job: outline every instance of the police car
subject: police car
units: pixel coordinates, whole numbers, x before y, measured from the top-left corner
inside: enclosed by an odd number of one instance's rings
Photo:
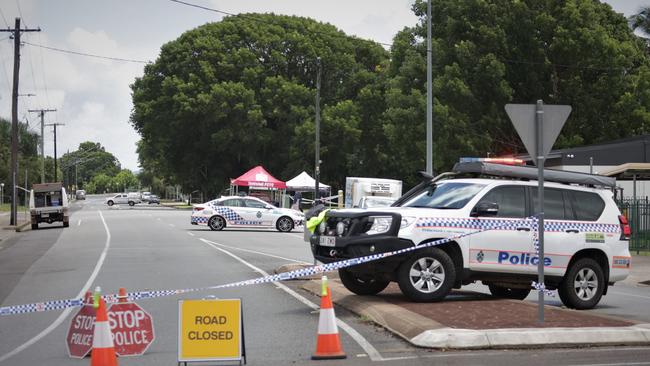
[[[257,198],[253,197],[225,196],[208,202],[203,204],[194,205],[191,220],[191,225],[206,225],[212,230],[222,230],[227,227],[270,228],[274,228],[282,232],[290,232],[295,228],[304,226],[304,214],[299,211],[290,209],[278,208]]]
[[[536,248],[536,230],[532,218],[537,212],[537,168],[478,162],[456,164],[452,172],[430,177],[402,197],[391,207],[366,210],[346,209],[329,211],[325,219],[310,238],[311,250],[316,260],[326,263],[399,250],[446,238],[454,238],[449,242],[338,270],[341,281],[352,292],[363,295],[379,294],[391,281],[397,282],[402,292],[412,300],[421,302],[442,300],[453,288],[479,281],[488,286],[494,296],[523,300],[530,293],[532,282],[537,280],[538,263],[543,261],[546,289],[557,290],[561,300],[568,307],[579,309],[593,308],[607,292],[607,287],[628,277],[632,259],[628,248],[630,229],[627,221],[615,204],[610,188],[616,184],[614,178],[578,173],[546,170],[544,196],[545,231],[544,236],[544,258],[539,258]]]

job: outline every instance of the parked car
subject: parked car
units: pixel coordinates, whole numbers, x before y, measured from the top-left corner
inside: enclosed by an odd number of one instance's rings
[[[108,206],[112,206],[115,204],[128,204],[129,206],[133,206],[136,204],[141,203],[141,202],[140,198],[129,194],[124,193],[120,193],[106,199],[106,203]]]
[[[207,225],[212,230],[222,230],[227,227],[270,228],[274,228],[282,232],[289,232],[296,227],[304,225],[304,214],[299,211],[291,209],[278,208],[255,197],[249,197],[228,196],[216,199],[203,204],[194,205],[191,220],[191,225]]]
[[[160,198],[156,195],[150,194],[152,195],[149,195],[146,202],[148,202],[148,204],[160,204]]]
[[[69,208],[68,197],[62,183],[58,182],[50,183],[33,184],[30,194],[30,205],[31,227],[33,230],[38,229],[39,223],[45,222],[50,224],[54,222],[62,222],[64,227],[69,227]]]
[[[544,189],[544,258],[536,252],[533,219],[538,205],[537,168],[484,163],[460,163],[438,180],[427,177],[423,182],[396,201],[395,206],[370,210],[346,209],[329,211],[310,241],[314,258],[324,263],[407,249],[411,251],[339,270],[340,279],[348,290],[361,295],[371,295],[381,292],[392,281],[397,282],[403,294],[417,302],[441,301],[453,289],[480,280],[494,296],[516,299],[525,299],[537,278],[538,264],[543,261],[546,289],[558,290],[560,299],[567,307],[579,309],[593,308],[607,292],[608,286],[623,280],[629,275],[631,263],[629,248],[630,226],[617,207],[611,189],[616,183],[613,178],[581,173],[548,170],[544,173],[546,181]],[[410,248],[451,237],[449,242],[416,250]],[[489,230],[500,225],[509,227]]]
[[[151,192],[146,192],[146,191],[141,193],[141,198],[142,202],[148,202],[150,198],[151,194]]]

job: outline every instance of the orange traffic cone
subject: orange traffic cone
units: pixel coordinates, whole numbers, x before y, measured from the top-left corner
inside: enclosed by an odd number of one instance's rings
[[[333,306],[331,298],[331,292],[327,285],[327,276],[322,276],[322,292],[317,341],[316,351],[312,356],[312,360],[335,359],[343,359],[347,357],[343,351],[341,345]]]
[[[95,322],[93,338],[93,346],[91,356],[91,366],[116,366],[118,365],[110,327],[108,320],[105,302],[98,293],[99,292],[98,288],[95,294],[95,306],[98,306]]]

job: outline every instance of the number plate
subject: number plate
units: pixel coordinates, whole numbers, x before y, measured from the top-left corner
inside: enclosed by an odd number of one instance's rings
[[[321,236],[319,240],[321,246],[334,247],[335,247],[336,237],[332,236]]]
[[[42,216],[40,217],[45,217],[43,218],[48,217],[49,217],[49,214],[45,213],[44,213],[40,215]]]

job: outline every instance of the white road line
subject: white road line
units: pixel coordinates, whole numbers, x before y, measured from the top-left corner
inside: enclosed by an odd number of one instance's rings
[[[83,220],[79,219],[78,222],[78,226],[82,225],[81,224],[81,221]]]
[[[35,336],[10,352],[0,356],[0,363],[10,358],[26,349],[50,333],[60,325],[67,317],[74,308],[66,308],[52,324]],[[87,281],[79,292],[75,298],[81,298],[91,286],[98,274],[106,257],[110,244],[111,235],[107,225],[101,212],[102,211],[98,211],[104,226],[107,236],[104,248],[99,258],[93,271]]]
[[[204,240],[209,243],[216,245],[222,246],[222,247],[230,249],[235,250],[257,254],[274,258],[281,259],[297,263],[304,264],[311,264],[311,262],[307,262],[290,258],[275,255],[263,252],[240,248],[229,246],[210,241],[206,239],[201,238],[200,240]]]
[[[191,236],[195,236],[193,233],[189,232],[186,233]]]
[[[383,361],[384,359],[374,346],[367,341],[364,337],[353,328],[346,323],[339,319],[337,319],[337,325],[359,344],[359,345],[368,355],[372,361]],[[246,261],[234,254],[226,250],[219,247],[220,246],[228,247],[227,246],[209,241],[201,238],[200,240],[211,247],[228,255],[257,272],[264,276],[269,276],[269,274],[263,270]],[[314,310],[321,308],[301,295],[279,282],[273,283],[279,288],[283,290],[296,299]]]

